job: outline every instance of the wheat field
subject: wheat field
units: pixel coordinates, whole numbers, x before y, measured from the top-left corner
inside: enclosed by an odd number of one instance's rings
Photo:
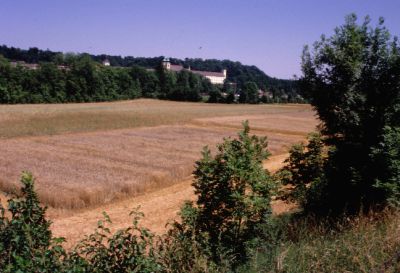
[[[239,129],[243,120],[249,120],[253,133],[267,136],[269,141],[269,149],[274,154],[284,153],[292,143],[303,140],[306,134],[314,129],[317,122],[309,105],[217,105],[198,103],[184,103],[142,99],[133,101],[104,103],[49,105],[0,105],[0,191],[11,192],[17,187],[20,173],[25,170],[31,171],[37,179],[36,185],[41,201],[54,208],[73,209],[89,207],[110,202],[168,186],[187,178],[192,172],[195,161],[200,158],[200,152],[203,146],[208,145],[212,147],[224,137],[234,136]]]

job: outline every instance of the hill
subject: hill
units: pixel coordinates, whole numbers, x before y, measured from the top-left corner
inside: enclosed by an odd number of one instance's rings
[[[227,80],[232,83],[236,83],[239,89],[243,87],[246,82],[255,82],[260,89],[270,91],[275,96],[283,97],[290,96],[294,96],[297,94],[295,81],[291,80],[274,78],[267,75],[257,67],[253,65],[245,65],[237,61],[225,60],[190,58],[181,59],[171,58],[172,64],[178,64],[198,70],[218,72],[224,69],[228,70]],[[6,58],[13,61],[22,61],[29,63],[54,62],[58,64],[66,64],[65,57],[70,54],[47,50],[42,50],[35,47],[32,47],[27,50],[3,45],[0,48],[0,54]],[[111,66],[126,67],[139,66],[145,68],[157,68],[165,56],[151,57],[147,57],[119,56],[102,54],[98,55],[83,53],[77,55],[88,55],[93,60],[100,63],[107,58],[110,62]]]

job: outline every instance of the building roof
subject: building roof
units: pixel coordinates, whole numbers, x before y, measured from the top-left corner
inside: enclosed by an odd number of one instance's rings
[[[170,66],[170,70],[173,71],[178,72],[184,69],[183,66],[179,65],[175,65],[171,64]]]
[[[10,64],[13,68],[14,67],[19,66],[24,67],[26,68],[35,70],[35,69],[39,68],[39,64],[33,63],[27,63],[23,61],[14,61],[10,62]]]
[[[205,77],[209,76],[209,77],[213,76],[214,77],[226,77],[224,74],[224,72],[215,72],[205,71],[191,70],[190,68],[187,70],[193,73],[201,75]],[[182,65],[180,65],[170,64],[170,71],[178,72],[185,69]]]
[[[207,76],[221,77],[225,77],[224,73],[222,72],[215,72],[205,71],[201,71],[191,70],[192,73],[198,74],[206,77]]]

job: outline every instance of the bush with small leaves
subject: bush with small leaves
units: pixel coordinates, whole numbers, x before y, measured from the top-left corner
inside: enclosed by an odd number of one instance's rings
[[[8,200],[8,206],[9,218],[4,211],[6,211],[0,204],[0,266],[1,272],[59,272],[62,267],[62,257],[65,257],[65,251],[59,244],[63,242],[63,238],[53,238],[50,229],[50,223],[45,217],[46,208],[41,207],[38,197],[34,189],[34,179],[30,173],[26,172],[22,174],[21,182],[23,185],[19,198],[15,198]]]
[[[133,217],[133,222],[131,226],[125,229],[112,233],[106,224],[111,224],[111,220],[107,214],[103,213],[105,220],[99,220],[96,231],[92,234],[84,238],[75,248],[70,258],[71,263],[77,265],[85,270],[84,272],[141,272],[145,273],[156,272],[161,272],[161,266],[157,263],[154,251],[154,244],[153,240],[154,236],[148,229],[139,226],[139,221],[144,215],[136,209],[129,214]]]
[[[321,135],[318,133],[311,133],[308,137],[308,144],[300,143],[293,145],[289,151],[289,156],[285,161],[286,165],[275,174],[275,178],[282,184],[291,188],[283,188],[280,192],[280,198],[298,202],[302,207],[306,209],[313,205],[316,201],[317,195],[315,191],[320,185],[324,179],[324,164],[326,160],[326,153]]]
[[[196,168],[194,172],[195,180],[193,184],[197,198],[196,204],[187,204],[185,209],[195,215],[194,219],[183,216],[183,223],[193,228],[196,241],[206,246],[210,252],[212,260],[218,264],[229,258],[234,266],[234,264],[247,258],[247,247],[251,241],[257,237],[257,227],[266,222],[271,213],[270,202],[271,193],[274,188],[274,183],[267,171],[263,169],[262,161],[268,158],[267,141],[265,137],[249,136],[250,129],[247,121],[242,124],[244,129],[239,134],[237,139],[226,138],[223,143],[217,146],[218,152],[214,157],[206,146],[203,151],[203,158],[196,162]]]

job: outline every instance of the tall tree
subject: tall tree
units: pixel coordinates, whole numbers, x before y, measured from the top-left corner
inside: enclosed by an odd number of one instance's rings
[[[246,82],[240,94],[239,101],[241,103],[258,103],[258,88],[255,82]]]
[[[400,125],[400,49],[396,38],[392,39],[381,18],[377,27],[370,27],[370,20],[368,16],[361,25],[357,24],[357,16],[353,14],[346,18],[345,24],[335,29],[334,35],[328,38],[322,36],[321,40],[315,43],[312,54],[306,46],[303,53],[302,62],[303,75],[300,84],[303,93],[307,96],[317,112],[322,124],[322,131],[328,141],[334,148],[330,153],[326,168],[326,179],[321,202],[325,204],[322,208],[337,209],[341,210],[345,208],[357,210],[361,207],[368,208],[374,204],[381,204],[392,198],[395,190],[388,191],[387,188],[400,190],[400,180],[394,178],[398,175],[400,168],[399,164],[394,171],[394,165],[388,163],[383,158],[390,161],[399,160],[399,153],[392,153],[388,159],[388,149],[393,147],[394,137],[399,144],[399,133],[394,133]],[[387,177],[390,172],[395,177]],[[372,151],[378,152],[380,156],[375,155]]]

